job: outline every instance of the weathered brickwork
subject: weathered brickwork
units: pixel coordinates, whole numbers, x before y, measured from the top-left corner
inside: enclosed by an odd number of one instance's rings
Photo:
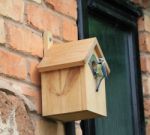
[[[1,57],[0,64],[0,73],[16,78],[21,79],[25,79],[27,76],[26,62],[24,57],[23,59],[23,57],[16,54],[0,48],[0,59]]]
[[[56,11],[71,17],[75,19],[77,18],[77,11],[76,13],[77,8],[76,1],[74,0],[67,0],[69,1],[63,0],[56,0],[58,1],[54,0],[45,0],[45,2],[49,5],[55,10],[56,10]],[[71,8],[68,8],[69,7]],[[71,9],[73,10],[70,10]]]
[[[22,22],[23,21],[24,13],[24,4],[23,0],[1,0],[0,3],[0,15],[13,19],[13,20]]]
[[[29,115],[26,110],[24,103],[17,97],[6,93],[1,91],[0,92],[0,113],[1,111],[0,118],[0,134],[3,135],[3,134],[6,135],[33,135],[34,133],[34,127],[31,119]]]
[[[133,0],[135,3],[140,5],[143,9],[143,11],[144,15],[140,18],[139,18],[138,22],[139,38],[139,44],[141,60],[141,67],[143,87],[144,103],[145,120],[146,126],[146,135],[150,135],[150,1],[148,0]]]
[[[148,0],[130,0],[132,1],[136,4],[137,4],[144,8],[149,8],[150,4],[150,1]]]
[[[57,135],[64,135],[64,128],[62,123],[55,121],[48,120],[41,117],[41,108],[40,75],[37,70],[37,65],[43,56],[43,32],[47,30],[51,31],[54,36],[55,42],[65,42],[75,40],[78,38],[77,33],[77,26],[76,22],[77,16],[77,5],[76,0],[0,0],[0,124],[4,126],[4,127],[9,127],[9,116],[11,116],[10,122],[12,121],[14,130],[7,130],[8,128],[5,131],[0,128],[0,134],[4,134],[17,135],[50,135],[48,134]],[[132,0],[134,3],[139,4],[142,8],[143,6],[144,16],[139,19],[138,23],[139,27],[139,41],[141,56],[141,68],[143,85],[145,117],[146,125],[146,131],[147,135],[150,135],[150,0]],[[76,122],[76,134],[81,135],[82,133],[78,122]],[[23,122],[19,121],[23,119]]]
[[[53,121],[41,117],[41,96],[40,75],[37,69],[37,65],[43,56],[43,31],[51,31],[54,36],[54,41],[59,43],[68,41],[77,40],[77,26],[76,22],[77,16],[77,5],[76,0],[10,0],[0,0],[0,135],[50,135],[48,134],[56,135],[64,135],[64,126],[61,122]],[[10,125],[12,127],[10,130]]]

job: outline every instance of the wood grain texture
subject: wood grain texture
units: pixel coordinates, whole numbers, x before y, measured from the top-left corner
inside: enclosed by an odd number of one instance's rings
[[[97,58],[104,57],[104,56],[96,38],[92,38],[90,39],[76,41],[68,43],[64,43],[63,45],[51,45],[49,49],[45,50],[46,52],[44,57],[42,61],[38,67],[41,73],[42,81],[42,112],[43,116],[49,117],[55,119],[60,120],[65,122],[70,121],[86,119],[105,116],[107,115],[106,108],[105,82],[104,79],[101,84],[98,92],[96,92],[96,81],[90,68],[88,62],[93,53]],[[111,72],[107,64],[107,66],[108,73]],[[48,44],[47,40],[48,38],[47,36],[44,41]]]
[[[82,88],[81,82],[81,78],[82,80],[80,73],[81,72],[80,67],[76,67],[78,68],[63,69],[63,70],[48,72],[50,73],[43,73],[42,76],[42,98],[43,114],[44,116],[49,115],[53,115],[66,113],[79,111],[83,109],[84,109],[84,107],[83,103],[85,99],[81,97],[82,95],[82,91],[81,86]]]
[[[106,101],[105,86],[105,79],[103,79],[100,85],[98,92],[96,92],[96,82],[94,77],[88,64],[85,67],[85,71],[86,87],[86,98],[87,110],[92,111],[92,112],[97,114],[98,117],[98,115],[107,116],[106,105]]]
[[[107,115],[106,110],[105,80],[103,80],[100,86],[99,91],[100,92],[96,92],[96,81],[94,77],[88,64],[88,63],[83,66],[65,69],[56,71],[52,71],[44,73],[42,73],[42,104],[43,116],[45,116],[58,120],[60,120],[64,122],[76,120],[86,119],[105,116]]]
[[[104,56],[96,38],[91,38],[89,39],[81,40],[72,42],[55,45],[51,46],[49,50],[48,48],[46,55],[41,62],[38,67],[40,72],[44,72],[49,71],[61,69],[72,67],[81,66],[85,64],[90,56],[91,52],[95,49],[99,57],[104,57]],[[109,73],[110,71],[110,70],[107,63],[107,69]]]
[[[50,118],[64,122],[74,121],[81,120],[90,119],[100,117],[104,117],[102,115],[98,115],[95,113],[91,111],[87,110],[83,110],[81,111],[72,113],[62,114],[48,116],[46,117]]]
[[[51,33],[47,31],[46,30],[43,34],[44,50],[44,56],[48,55],[49,50],[50,48],[53,44],[53,38],[52,33]]]

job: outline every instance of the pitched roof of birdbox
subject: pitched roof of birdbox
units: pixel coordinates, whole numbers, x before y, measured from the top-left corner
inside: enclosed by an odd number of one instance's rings
[[[38,67],[39,71],[42,72],[50,71],[55,70],[67,68],[72,67],[81,66],[85,64],[88,60],[88,59],[92,54],[95,48],[96,54],[97,52],[98,57],[104,57],[102,51],[96,38],[90,38],[88,39],[80,40],[71,42],[58,44],[54,45],[51,46],[48,51],[46,56],[44,56],[44,57],[40,63]],[[107,66],[109,72],[109,68],[107,64]]]

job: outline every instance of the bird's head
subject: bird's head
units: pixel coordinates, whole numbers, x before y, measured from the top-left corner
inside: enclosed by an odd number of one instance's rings
[[[103,64],[101,63],[105,62],[105,59],[103,58],[99,58],[99,64]]]

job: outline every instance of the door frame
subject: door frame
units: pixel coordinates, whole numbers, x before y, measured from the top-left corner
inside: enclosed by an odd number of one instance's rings
[[[138,33],[137,19],[142,15],[142,12],[140,8],[136,6],[132,3],[128,1],[113,0],[99,0],[99,4],[94,0],[78,0],[78,31],[79,39],[89,38],[88,37],[88,22],[87,17],[88,19],[88,13],[98,17],[100,16],[104,18],[103,19],[107,20],[108,19],[112,21],[112,22],[120,26],[118,27],[124,27],[124,28],[129,30],[130,31],[129,42],[134,38],[135,40],[135,44],[137,45],[130,44],[129,48],[131,76],[132,99],[133,115],[133,124],[135,135],[145,135],[145,122],[144,115],[143,100],[143,96],[141,78],[140,60],[139,55]],[[81,127],[84,133],[83,135],[95,135],[95,120],[93,119],[91,120],[85,120],[81,122]]]

